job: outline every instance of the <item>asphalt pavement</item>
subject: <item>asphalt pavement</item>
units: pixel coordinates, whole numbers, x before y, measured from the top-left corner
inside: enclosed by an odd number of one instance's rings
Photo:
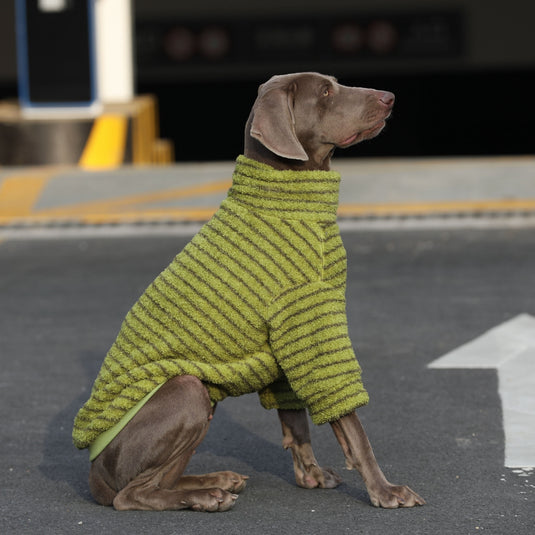
[[[505,435],[496,369],[432,369],[429,363],[520,314],[535,316],[535,160],[529,157],[517,159],[492,159],[389,162],[341,162],[343,178],[349,176],[342,194],[341,228],[349,262],[347,302],[350,330],[372,402],[359,411],[382,469],[392,482],[408,484],[428,501],[426,506],[408,510],[383,510],[372,508],[359,475],[345,470],[343,456],[328,425],[313,428],[313,444],[319,462],[340,472],[345,483],[333,490],[303,490],[294,485],[290,453],[283,451],[277,414],[262,409],[255,394],[221,402],[207,437],[192,460],[189,471],[195,473],[226,469],[245,473],[252,478],[231,512],[213,514],[188,512],[118,512],[94,503],[87,488],[88,452],[75,450],[70,439],[73,416],[88,396],[91,384],[128,308],[182,247],[223,194],[231,163],[120,170],[93,174],[76,169],[0,169],[0,292],[0,402],[4,410],[0,425],[0,456],[3,472],[0,493],[0,532],[9,534],[136,533],[189,534],[205,533],[388,534],[532,534],[535,524],[535,477],[533,467],[505,467]],[[182,171],[191,182],[175,182]],[[533,415],[526,411],[526,426],[533,422]]]

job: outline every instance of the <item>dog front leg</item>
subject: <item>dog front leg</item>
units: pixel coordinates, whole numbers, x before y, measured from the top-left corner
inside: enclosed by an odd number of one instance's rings
[[[347,469],[357,469],[360,473],[366,486],[371,501],[374,506],[387,508],[408,507],[425,504],[424,500],[407,486],[394,485],[388,482],[378,464],[367,436],[357,414],[354,412],[331,423],[335,435],[343,450],[346,460]]]
[[[342,480],[335,472],[329,469],[323,469],[318,464],[312,449],[309,429],[307,417],[305,410],[285,410],[279,409],[278,413],[282,428],[283,438],[283,448],[291,450],[296,481],[298,486],[305,488],[333,488],[339,485]]]

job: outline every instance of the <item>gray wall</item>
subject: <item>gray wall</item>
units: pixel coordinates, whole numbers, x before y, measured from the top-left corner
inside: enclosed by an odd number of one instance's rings
[[[328,13],[359,13],[374,12],[396,13],[450,9],[460,9],[464,14],[467,28],[467,53],[462,66],[477,68],[486,68],[535,67],[535,2],[530,0],[349,0],[292,0],[271,0],[267,1],[249,0],[200,0],[196,2],[183,2],[175,0],[135,0],[135,6],[137,15],[144,18],[161,17],[192,19],[236,16],[249,18],[254,17],[326,13],[325,5],[328,5]]]
[[[14,15],[14,0],[0,0],[0,84],[3,82],[12,82],[16,77],[16,63],[15,40]]]
[[[460,8],[463,13],[466,26],[466,48],[464,56],[453,63],[446,64],[445,68],[491,69],[518,68],[535,68],[535,33],[533,26],[535,19],[535,2],[527,0],[328,0],[294,0],[290,3],[286,0],[257,1],[253,0],[199,0],[195,2],[186,2],[175,0],[134,0],[135,15],[138,19],[165,18],[170,20],[237,17],[246,18],[296,16],[326,13],[325,4],[329,6],[329,13],[361,13],[371,12],[400,13],[422,10]],[[16,78],[15,37],[14,24],[14,0],[0,0],[0,83],[13,82]],[[407,68],[416,68],[408,62]]]

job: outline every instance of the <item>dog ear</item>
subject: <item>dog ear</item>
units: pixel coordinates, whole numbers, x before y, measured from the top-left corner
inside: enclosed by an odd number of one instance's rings
[[[265,87],[261,86],[258,97],[253,108],[254,114],[250,130],[250,135],[261,143],[268,149],[279,156],[290,159],[306,161],[310,159],[298,139],[295,132],[295,120],[293,112],[293,104],[295,87],[279,87],[262,91]]]

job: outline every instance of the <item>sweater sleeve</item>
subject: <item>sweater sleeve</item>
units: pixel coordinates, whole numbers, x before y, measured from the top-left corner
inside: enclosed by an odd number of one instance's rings
[[[342,289],[335,288],[324,282],[319,281],[291,288],[283,292],[271,305],[269,321],[271,349],[292,391],[308,407],[313,423],[320,424],[333,421],[361,406],[368,402],[368,395],[362,383],[360,367],[356,359],[348,333],[345,306],[345,297]],[[284,401],[285,390],[272,389],[271,394],[276,400],[278,396]]]

